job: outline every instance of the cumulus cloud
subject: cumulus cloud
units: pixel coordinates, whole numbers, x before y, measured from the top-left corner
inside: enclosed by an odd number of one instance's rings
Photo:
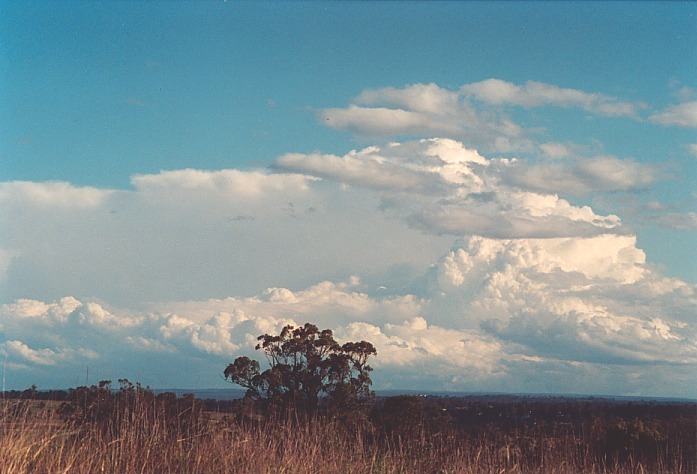
[[[515,237],[520,238],[578,236],[587,236],[603,233],[620,227],[620,219],[615,215],[603,216],[596,215],[589,206],[576,207],[555,195],[543,195],[526,192],[508,192],[499,194],[485,193],[471,195],[461,199],[439,202],[419,210],[410,217],[411,221],[420,228],[433,232],[452,235],[479,234],[497,238]]]
[[[432,83],[407,85],[401,88],[389,87],[362,91],[347,107],[322,109],[320,119],[324,125],[364,136],[446,136],[463,140],[487,151],[505,152],[534,150],[535,146],[530,137],[531,133],[513,120],[503,110],[503,106],[516,106],[528,108],[546,106],[579,108],[590,113],[611,117],[626,117],[637,118],[639,111],[647,107],[644,103],[622,101],[614,97],[530,81],[521,86],[498,79],[489,79],[484,81],[466,84],[457,89],[448,89]],[[561,147],[549,145],[545,148],[552,153],[560,153]]]
[[[697,307],[696,289],[682,281],[666,279],[654,273],[646,266],[644,253],[635,246],[636,240],[633,236],[604,235],[590,238],[501,240],[473,237],[443,258],[436,272],[438,287],[444,292],[439,300],[434,301],[440,312],[458,310],[473,324],[503,340],[520,344],[528,348],[529,355],[580,362],[637,364],[654,363],[696,364],[695,324],[687,322]]]
[[[300,154],[285,155],[277,161],[276,166],[285,170],[307,173],[347,184],[379,190],[388,193],[401,192],[419,196],[406,198],[387,196],[384,206],[396,213],[402,213],[412,225],[429,232],[454,235],[477,234],[498,237],[545,237],[579,235],[591,235],[619,227],[621,221],[615,216],[598,216],[588,207],[576,207],[555,195],[523,191],[506,186],[506,180],[514,182],[517,188],[524,187],[533,188],[534,180],[515,182],[515,162],[510,160],[490,160],[450,139],[430,139],[401,144],[393,143],[386,147],[370,147],[360,151],[353,151],[342,157],[332,155]],[[643,169],[628,169],[620,160],[604,159],[578,165],[585,175],[586,187],[595,180],[604,180],[607,188],[634,185],[633,180],[646,179],[642,174]],[[574,184],[580,189],[585,184],[578,179]],[[600,176],[607,170],[609,176]]]
[[[690,101],[670,106],[663,110],[653,114],[648,118],[653,122],[667,126],[671,125],[690,128],[694,128],[697,127],[697,101]]]
[[[431,171],[412,169],[395,164],[385,160],[373,153],[377,149],[367,149],[359,151],[353,151],[344,156],[313,154],[308,155],[300,154],[287,154],[279,158],[276,163],[279,168],[290,169],[359,186],[383,190],[427,192],[436,192],[443,189],[448,184],[436,173]]]
[[[654,166],[640,163],[630,159],[621,159],[611,156],[598,156],[587,158],[580,157],[562,162],[555,161],[532,164],[521,161],[513,162],[502,170],[506,181],[512,185],[537,191],[578,195],[584,195],[592,192],[603,191],[627,191],[646,188],[657,180],[658,172]]]
[[[498,79],[491,79],[463,85],[460,90],[465,96],[473,97],[484,102],[496,105],[512,105],[526,107],[556,106],[561,107],[576,107],[591,113],[612,117],[637,117],[638,111],[646,107],[645,104],[622,101],[613,97],[598,93],[591,93],[569,88],[564,88],[551,84],[529,81],[522,85],[518,85]]]
[[[491,150],[504,151],[530,149],[532,145],[521,127],[501,112],[479,110],[457,91],[442,88],[435,84],[413,84],[400,89],[392,87],[363,91],[348,108],[329,108],[321,111],[320,118],[323,124],[332,128],[349,130],[355,134],[369,136],[438,135],[459,138]]]
[[[441,387],[457,385],[454,381],[460,379],[468,382],[497,379],[505,376],[507,370],[505,361],[507,357],[503,350],[504,344],[489,335],[476,331],[448,329],[428,324],[424,317],[416,316],[399,324],[386,324],[381,327],[365,322],[351,323],[339,330],[338,336],[347,340],[368,340],[374,343],[379,353],[376,365],[379,369],[392,371],[414,378],[419,368],[425,372],[424,377],[438,380]]]
[[[12,358],[17,367],[25,368],[29,365],[52,366],[72,360],[78,359],[82,360],[96,358],[96,353],[90,350],[66,348],[58,350],[54,350],[49,348],[39,348],[35,349],[30,347],[21,341],[15,340],[8,340],[0,344],[0,352],[7,358]]]
[[[34,368],[62,363],[65,371],[77,370],[87,361],[73,356],[80,354],[86,355],[95,373],[112,369],[113,364],[125,372],[133,369],[124,364],[134,352],[141,354],[141,367],[147,371],[152,369],[148,361],[158,364],[162,358],[183,356],[204,359],[212,369],[210,380],[225,362],[236,354],[252,355],[258,334],[278,332],[286,324],[300,324],[310,320],[324,327],[334,327],[340,340],[368,339],[375,343],[381,355],[376,365],[387,370],[394,365],[411,371],[415,365],[450,367],[453,354],[461,357],[454,366],[483,375],[499,372],[500,344],[488,335],[429,326],[419,314],[424,301],[411,295],[375,298],[359,290],[360,281],[354,277],[345,283],[322,282],[300,291],[272,287],[256,297],[165,303],[154,305],[144,314],[115,313],[94,302],[85,302],[69,297],[50,303],[26,299],[0,306],[1,330],[9,340],[1,346],[12,362],[21,362]],[[78,341],[89,346],[78,351],[71,349]],[[105,315],[120,323],[104,326]],[[84,337],[85,332],[92,332],[91,338]]]
[[[59,373],[80,372],[87,363],[96,377],[109,378],[132,374],[136,363],[142,381],[149,383],[176,378],[181,385],[216,385],[216,375],[234,355],[254,355],[257,334],[278,332],[283,325],[310,322],[334,329],[338,340],[369,340],[377,346],[375,381],[378,388],[473,389],[498,390],[518,383],[530,390],[555,387],[555,391],[568,391],[581,368],[587,378],[596,373],[593,390],[624,394],[617,381],[625,377],[648,374],[659,363],[666,373],[697,364],[694,323],[690,318],[697,306],[697,291],[687,283],[658,276],[647,265],[634,237],[609,234],[590,238],[531,239],[494,239],[472,236],[444,256],[430,271],[427,295],[420,298],[410,294],[378,296],[356,277],[340,282],[325,281],[300,290],[274,287],[254,296],[158,303],[136,312],[108,309],[103,304],[66,297],[51,303],[26,299],[0,306],[0,333],[6,339],[0,349],[15,368],[10,377],[35,377],[48,367],[60,367]],[[691,393],[691,385],[671,386],[672,393]],[[598,379],[598,375],[612,371],[614,378]],[[182,364],[198,369],[181,373]]]

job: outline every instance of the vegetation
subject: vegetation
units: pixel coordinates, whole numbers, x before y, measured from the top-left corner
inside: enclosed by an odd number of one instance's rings
[[[278,336],[261,335],[259,348],[268,356],[270,368],[261,372],[257,362],[240,357],[224,371],[227,378],[248,388],[245,400],[199,400],[191,395],[179,397],[171,393],[158,393],[122,378],[115,389],[109,381],[65,391],[40,391],[33,387],[24,391],[6,392],[0,404],[0,473],[59,472],[84,473],[103,472],[136,473],[148,472],[205,473],[231,472],[278,473],[650,473],[694,473],[697,469],[697,404],[693,402],[665,402],[585,398],[498,396],[485,395],[462,397],[402,396],[383,398],[371,396],[368,357],[376,352],[367,342],[337,345],[331,333],[306,324],[303,328],[288,327]]]
[[[73,389],[65,402],[7,398],[0,408],[0,473],[58,472],[85,473],[102,472],[198,472],[399,473],[403,472],[514,473],[650,473],[695,473],[695,403],[668,404],[532,399],[487,401],[483,399],[408,397],[377,399],[367,420],[348,424],[340,418],[321,415],[313,419],[262,417],[251,419],[238,412],[243,403],[230,403],[224,412],[206,411],[207,403],[190,397],[178,398],[137,388],[108,392],[98,386]]]
[[[259,363],[246,357],[239,357],[225,369],[224,375],[226,379],[247,389],[246,400],[256,404],[255,409],[273,409],[285,412],[289,409],[313,415],[318,411],[321,400],[332,411],[343,413],[357,410],[372,397],[370,373],[372,369],[367,362],[369,357],[376,354],[374,346],[367,341],[351,342],[340,345],[335,341],[332,331],[327,329],[321,331],[314,325],[308,323],[301,327],[285,326],[278,336],[265,334],[258,337],[259,343],[255,348],[263,351],[270,366],[261,373]]]

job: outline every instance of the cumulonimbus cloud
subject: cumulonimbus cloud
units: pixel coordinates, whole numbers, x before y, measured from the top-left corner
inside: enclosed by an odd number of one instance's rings
[[[10,383],[56,385],[82,383],[87,365],[93,377],[113,378],[127,376],[158,386],[210,386],[220,382],[219,371],[234,355],[252,355],[258,334],[278,331],[284,324],[310,321],[334,329],[341,340],[366,339],[378,345],[376,381],[379,387],[466,389],[502,389],[580,391],[695,394],[688,381],[666,388],[665,379],[679,379],[696,364],[694,315],[697,304],[694,285],[657,274],[615,214],[604,215],[526,182],[512,182],[511,174],[529,166],[519,160],[489,158],[451,139],[429,139],[367,148],[342,155],[292,154],[280,157],[273,170],[175,170],[133,177],[131,189],[103,190],[62,183],[2,184],[2,252],[7,278],[1,283],[5,304],[0,307],[0,356],[6,357]],[[637,163],[608,159],[574,164],[565,178],[594,189],[621,189],[640,184],[646,170]],[[589,176],[607,169],[620,171],[595,182]],[[430,110],[442,99],[435,98],[412,106]],[[666,377],[650,378],[659,365]]]

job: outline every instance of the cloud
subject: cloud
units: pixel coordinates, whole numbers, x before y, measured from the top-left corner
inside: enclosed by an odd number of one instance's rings
[[[512,185],[536,191],[577,195],[585,195],[593,192],[628,191],[646,188],[656,181],[659,174],[654,166],[640,163],[630,159],[621,159],[611,156],[597,156],[588,158],[580,157],[562,162],[555,161],[530,164],[521,161],[517,161],[502,169],[506,182]]]
[[[697,229],[697,212],[680,210],[677,206],[653,200],[643,203],[634,205],[627,208],[625,212],[633,214],[633,218],[638,222],[645,224],[654,225],[675,230],[686,230]]]
[[[546,106],[569,107],[576,107],[591,113],[612,117],[637,117],[640,110],[646,107],[644,104],[624,101],[599,93],[590,93],[582,91],[534,81],[529,81],[522,85],[518,85],[498,79],[488,79],[483,81],[463,85],[459,91],[464,95],[494,105],[514,105],[528,108]]]
[[[3,357],[12,358],[15,364],[19,367],[26,369],[27,365],[52,366],[68,361],[77,359],[96,358],[96,353],[90,350],[80,349],[76,350],[71,348],[67,348],[59,350],[55,350],[48,348],[33,349],[21,341],[15,340],[8,340],[0,344],[0,353]]]
[[[600,278],[628,284],[635,283],[643,277],[646,271],[644,252],[636,247],[636,237],[607,234],[589,238],[569,238],[500,240],[472,237],[461,247],[448,253],[441,262],[439,268],[439,284],[447,288],[462,286],[466,281],[465,277],[480,265],[502,265],[501,259],[508,261],[515,262],[520,266],[531,269],[538,273],[551,273],[557,270],[566,273],[577,273],[589,279]]]
[[[568,146],[564,144],[560,143],[549,142],[540,144],[539,147],[543,154],[550,158],[560,158],[568,156],[571,152]]]
[[[475,234],[499,237],[545,237],[579,235],[591,235],[619,227],[621,221],[615,216],[598,216],[588,207],[576,207],[557,196],[513,189],[505,185],[506,177],[518,187],[534,188],[535,182],[514,181],[514,162],[510,160],[489,160],[458,142],[450,139],[430,139],[401,144],[393,143],[386,147],[370,147],[360,151],[353,151],[342,157],[332,155],[302,154],[285,155],[276,162],[278,169],[301,172],[355,186],[378,190],[388,194],[383,198],[386,209],[405,218],[409,223],[427,232],[456,235]],[[634,184],[633,179],[645,179],[639,166],[629,169],[623,161],[599,160],[579,165],[587,182],[604,179],[607,188]],[[402,197],[390,196],[389,193],[405,193],[418,196]],[[579,188],[584,184],[578,180],[573,183]],[[575,177],[570,175],[567,181],[573,181]]]
[[[697,229],[697,212],[686,212],[682,213],[678,212],[669,212],[667,213],[661,214],[650,217],[650,220],[659,224],[660,225],[674,229],[679,230]]]
[[[397,219],[386,219],[379,211],[380,197],[358,189],[344,189],[337,184],[301,174],[232,170],[210,171],[181,170],[133,177],[133,188],[103,194],[95,190],[101,198],[88,206],[37,205],[34,195],[46,195],[55,189],[54,183],[32,183],[33,194],[27,194],[24,187],[6,186],[0,215],[2,262],[7,277],[0,284],[0,294],[4,301],[25,297],[55,299],[67,294],[95,297],[117,304],[234,294],[255,294],[270,285],[304,287],[324,278],[343,278],[353,273],[377,277],[397,266],[408,272],[433,260],[449,246],[447,239],[424,235]],[[413,255],[408,248],[421,248],[421,255]],[[405,247],[391,244],[399,239]]]
[[[454,134],[460,129],[445,122],[439,121],[425,113],[381,107],[361,107],[352,105],[347,108],[330,108],[323,110],[321,116],[326,126],[339,129],[345,129],[357,134],[375,136],[414,134],[440,134],[444,132]]]
[[[478,327],[502,340],[523,345],[531,356],[581,362],[612,364],[697,364],[696,326],[689,322],[697,304],[695,287],[678,280],[665,279],[646,266],[644,253],[635,246],[636,238],[629,236],[606,235],[591,238],[503,240],[471,238],[442,259],[436,270],[437,286],[444,293],[424,309],[425,313],[459,311],[472,327]]]
[[[373,342],[379,352],[375,365],[378,369],[400,374],[397,379],[414,377],[417,370],[422,369],[431,377],[438,379],[441,387],[446,387],[451,384],[454,378],[466,379],[470,383],[476,380],[495,380],[506,375],[505,360],[507,356],[503,351],[503,344],[492,337],[477,331],[457,330],[428,325],[424,317],[416,316],[399,324],[386,324],[381,327],[365,322],[351,323],[338,331],[338,336],[346,340],[367,340]],[[397,381],[391,381],[392,386]]]
[[[598,93],[590,93],[543,83],[529,81],[521,86],[498,79],[489,79],[484,81],[466,84],[457,89],[448,89],[433,83],[408,85],[401,88],[390,87],[364,90],[348,106],[323,109],[319,114],[321,123],[332,128],[349,131],[357,135],[370,137],[399,136],[419,137],[428,136],[443,136],[463,140],[488,152],[532,151],[536,147],[530,137],[532,131],[524,128],[509,117],[504,110],[504,106],[515,106],[527,108],[550,106],[569,108],[579,108],[589,113],[605,116],[639,118],[639,112],[647,107],[643,103],[622,101],[616,98]],[[563,152],[560,147],[547,144],[543,149],[556,153]]]
[[[410,216],[411,222],[418,227],[431,232],[454,235],[477,234],[498,238],[538,238],[572,236],[588,236],[602,233],[615,229],[619,230],[620,220],[615,215],[603,216],[596,215],[588,206],[578,207],[572,206],[569,202],[554,195],[543,195],[525,192],[508,192],[499,194],[474,194],[465,198],[437,203],[419,210]]]
[[[419,170],[406,168],[382,159],[377,155],[372,153],[373,149],[367,149],[359,152],[353,151],[344,156],[313,154],[308,155],[300,154],[287,154],[281,157],[276,161],[276,165],[282,169],[293,170],[354,185],[381,190],[428,192],[436,192],[448,185],[437,173],[425,170]]]
[[[35,364],[44,365],[52,365],[56,364],[58,358],[56,353],[50,349],[46,349],[36,350],[29,347],[20,341],[13,340],[3,342],[2,347],[3,351],[7,357],[12,356],[19,358],[20,360]]]
[[[96,207],[102,204],[113,192],[112,190],[89,187],[78,187],[66,182],[52,181],[44,182],[18,181],[0,182],[0,204],[9,207],[17,204],[30,205],[35,207],[65,209],[70,208],[86,209]]]
[[[132,188],[119,191],[60,186],[76,196],[100,196],[88,205],[37,205],[35,197],[55,192],[55,183],[33,183],[28,187],[6,187],[0,224],[5,231],[0,238],[6,278],[0,282],[0,293],[5,302],[29,296],[40,299],[56,299],[68,294],[98,298],[116,304],[130,305],[132,301],[156,301],[258,293],[270,285],[294,288],[308,287],[318,280],[342,278],[355,274],[380,280],[386,275],[404,274],[404,284],[451,246],[452,238],[475,234],[499,238],[590,236],[610,232],[623,232],[620,219],[614,215],[600,215],[587,206],[577,206],[556,195],[526,187],[509,177],[521,161],[489,158],[451,139],[429,139],[364,148],[341,156],[321,154],[291,154],[280,157],[273,170],[179,170],[134,176]]]
[[[591,382],[584,390],[623,394],[623,378],[648,375],[659,364],[663,373],[680,374],[681,366],[697,364],[694,322],[690,319],[697,305],[697,290],[691,285],[655,274],[645,263],[645,256],[631,236],[604,235],[591,238],[536,239],[507,240],[472,237],[459,244],[428,271],[430,284],[424,298],[409,294],[378,296],[356,277],[340,282],[323,281],[301,290],[273,287],[255,296],[155,303],[137,312],[109,309],[103,304],[66,297],[51,303],[26,299],[0,306],[0,332],[6,340],[0,350],[9,357],[11,380],[27,380],[42,375],[45,380],[65,381],[67,373],[81,373],[86,363],[96,378],[109,378],[138,375],[142,382],[154,384],[176,379],[180,386],[211,386],[220,382],[216,375],[235,355],[259,356],[253,349],[258,334],[278,332],[283,325],[310,322],[334,329],[338,340],[369,340],[377,346],[375,381],[378,388],[468,389],[497,390],[518,386],[531,390],[569,391],[580,369]],[[694,387],[688,382],[670,388],[672,394],[693,393]],[[646,383],[637,389],[663,391]],[[597,377],[610,371],[615,377]],[[182,374],[182,365],[191,368]]]
[[[364,338],[378,345],[375,378],[378,387],[468,390],[592,391],[608,393],[696,394],[687,373],[697,365],[694,318],[697,296],[694,285],[657,274],[616,215],[605,215],[562,198],[536,174],[541,163],[485,156],[455,140],[438,138],[375,146],[338,155],[316,153],[283,155],[271,170],[175,170],[133,177],[131,189],[112,190],[53,183],[1,183],[0,246],[7,277],[0,284],[4,305],[0,305],[0,352],[8,357],[9,384],[55,386],[83,383],[86,365],[95,379],[128,377],[155,386],[221,386],[220,369],[236,355],[253,355],[258,334],[278,331],[284,324],[311,322],[334,329],[341,340]],[[549,162],[555,178],[571,191],[636,189],[655,176],[652,169],[633,161],[610,157],[568,158]],[[432,87],[405,105],[431,113],[452,99]],[[664,380],[678,380],[676,384],[663,384],[650,376],[659,366]],[[389,100],[407,100],[396,90]]]
[[[162,171],[158,174],[136,175],[131,178],[131,182],[137,191],[145,193],[176,194],[183,192],[192,193],[215,193],[233,198],[237,197],[251,199],[264,197],[270,194],[283,193],[295,193],[307,191],[310,178],[302,175],[288,174],[282,175],[272,174],[262,171],[243,171],[231,169],[212,171],[189,169]]]
[[[652,114],[649,118],[652,122],[667,126],[671,125],[690,128],[694,128],[697,127],[697,101],[690,101],[667,107],[667,108],[662,111]]]
[[[81,302],[73,298],[65,298],[52,304],[27,300],[0,308],[0,315],[6,324],[4,331],[14,337],[30,340],[30,344],[14,339],[1,346],[11,362],[27,364],[22,370],[34,373],[43,366],[62,366],[61,371],[79,370],[85,359],[74,356],[85,353],[90,356],[89,363],[95,373],[104,375],[103,370],[112,370],[113,364],[125,372],[134,370],[126,363],[134,353],[140,355],[140,365],[146,372],[157,371],[157,364],[167,356],[175,361],[182,357],[204,359],[209,369],[208,380],[212,379],[234,354],[253,354],[258,334],[278,332],[286,324],[300,324],[310,319],[324,327],[335,327],[340,340],[370,338],[384,355],[377,361],[378,367],[387,369],[392,366],[406,367],[423,363],[424,355],[433,363],[446,366],[454,348],[448,342],[461,346],[459,353],[467,356],[457,366],[468,367],[477,372],[484,369],[494,371],[499,355],[499,345],[488,336],[428,326],[417,314],[421,303],[411,295],[395,298],[374,299],[356,290],[356,280],[349,283],[322,282],[298,293],[282,288],[273,288],[256,297],[161,304],[154,312],[135,317],[119,314],[116,318],[135,321],[137,325],[112,326],[89,338],[85,338],[71,322],[78,311],[108,311],[99,305]],[[90,345],[90,349],[75,351],[71,347],[79,340]],[[293,313],[294,319],[285,317],[285,313]]]
[[[496,111],[479,110],[470,103],[457,91],[442,88],[435,84],[416,84],[398,88],[392,87],[363,91],[348,108],[329,108],[321,111],[320,118],[323,124],[333,128],[347,130],[358,135],[373,136],[410,136],[439,135],[462,139],[487,149],[505,152],[515,150],[530,149],[532,144],[521,127],[505,115]]]

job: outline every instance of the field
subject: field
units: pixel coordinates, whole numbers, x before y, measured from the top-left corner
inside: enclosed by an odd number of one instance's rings
[[[100,472],[137,473],[145,472],[382,473],[530,473],[695,473],[695,449],[696,403],[687,402],[636,402],[589,399],[494,397],[451,398],[407,396],[378,399],[373,406],[347,416],[324,413],[312,417],[250,413],[240,401],[217,402],[150,392],[133,386],[116,393],[94,387],[74,390],[60,397],[34,393],[15,393],[16,398],[3,400],[0,416],[0,473],[57,472],[91,473]]]

